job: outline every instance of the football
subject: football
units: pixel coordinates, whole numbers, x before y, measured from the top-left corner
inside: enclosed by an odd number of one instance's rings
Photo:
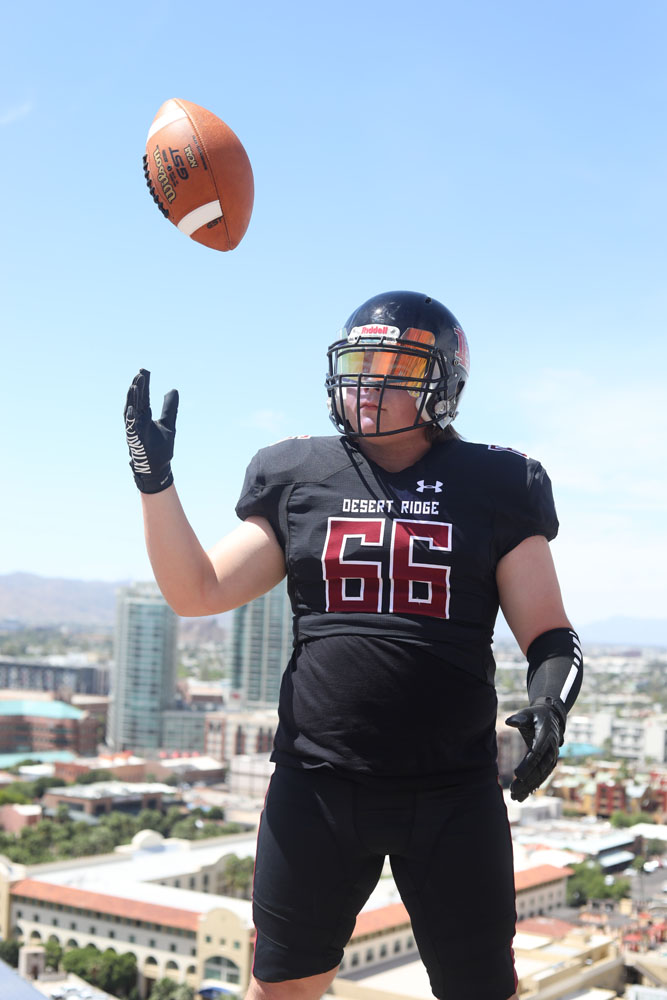
[[[243,146],[233,131],[214,114],[202,107],[182,99],[170,99],[160,107],[149,129],[144,158],[144,171],[147,185],[161,213],[190,238],[213,249],[224,251],[233,250],[244,236],[250,220],[254,198],[254,182],[251,164]]]

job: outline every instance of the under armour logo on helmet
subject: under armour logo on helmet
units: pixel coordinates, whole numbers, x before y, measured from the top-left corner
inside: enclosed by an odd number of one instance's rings
[[[421,493],[425,490],[433,490],[437,493],[441,493],[443,484],[442,482],[438,481],[433,485],[425,484],[424,480],[419,480],[417,487],[417,492]]]

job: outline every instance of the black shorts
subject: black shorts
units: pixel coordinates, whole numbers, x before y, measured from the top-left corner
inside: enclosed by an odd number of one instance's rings
[[[257,934],[253,973],[259,981],[278,982],[321,974],[339,965],[357,916],[378,881],[388,854],[395,880],[411,919],[414,936],[436,997],[460,1000],[507,1000],[516,989],[512,947],[515,925],[515,902],[511,837],[502,792],[496,779],[473,785],[414,791],[382,791],[341,778],[329,769],[302,770],[278,765],[271,781],[259,830],[252,907]]]

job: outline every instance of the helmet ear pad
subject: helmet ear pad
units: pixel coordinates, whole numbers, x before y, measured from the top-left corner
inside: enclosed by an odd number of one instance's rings
[[[434,365],[434,374],[438,374],[436,387],[426,394],[426,401],[424,411],[431,421],[443,429],[454,420],[458,412],[458,405],[466,382],[465,374],[461,368],[450,364],[440,351]]]

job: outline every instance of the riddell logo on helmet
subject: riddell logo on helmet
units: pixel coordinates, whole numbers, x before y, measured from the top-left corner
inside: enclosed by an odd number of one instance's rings
[[[393,326],[383,325],[365,325],[353,327],[350,331],[347,338],[349,343],[356,343],[361,339],[366,339],[371,338],[374,340],[379,339],[383,341],[387,340],[396,341],[400,333],[399,329]]]

